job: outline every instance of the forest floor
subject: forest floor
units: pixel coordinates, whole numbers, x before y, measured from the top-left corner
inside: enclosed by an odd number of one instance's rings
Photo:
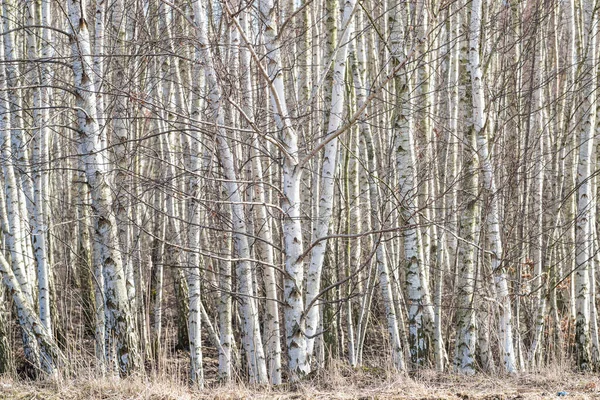
[[[353,399],[472,400],[547,399],[557,398],[574,399],[600,399],[600,376],[589,374],[574,374],[561,369],[543,371],[536,374],[523,373],[517,376],[493,377],[481,374],[469,377],[459,376],[447,373],[439,374],[433,371],[423,371],[412,377],[395,374],[380,368],[364,368],[354,370],[344,366],[337,366],[292,385],[287,384],[276,387],[261,387],[242,385],[225,386],[213,384],[201,391],[191,390],[181,383],[164,376],[152,379],[136,377],[121,380],[99,379],[91,375],[70,380],[60,379],[32,382],[26,382],[0,376],[0,399],[55,400],[89,399],[98,400],[144,399],[155,400],[220,399]]]

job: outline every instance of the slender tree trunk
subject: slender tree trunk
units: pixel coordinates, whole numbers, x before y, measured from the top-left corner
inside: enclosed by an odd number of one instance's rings
[[[268,363],[267,367],[271,383],[277,385],[282,383],[282,374],[280,330],[280,322],[277,285],[278,279],[273,248],[274,240],[269,213],[264,180],[265,176],[262,159],[259,150],[262,146],[258,135],[253,134],[253,145],[251,150],[253,178],[255,182],[254,189],[254,200],[264,206],[255,207],[255,226],[257,239],[255,243],[257,257],[264,262],[264,282],[266,298],[265,333],[265,351]],[[242,84],[244,97],[244,114],[251,117],[254,113],[254,106],[252,96],[252,83],[250,74],[245,74]],[[250,70],[250,51],[247,44],[241,50],[241,65],[244,70]],[[243,13],[240,17],[240,26],[246,33],[248,30],[247,21],[247,14]]]
[[[465,173],[462,190],[463,194],[462,201],[464,205],[460,218],[460,235],[464,240],[458,243],[458,263],[459,273],[457,285],[458,297],[456,347],[454,359],[454,364],[457,371],[464,374],[471,375],[475,373],[475,355],[477,336],[474,307],[474,295],[476,279],[476,248],[478,240],[480,225],[480,218],[478,200],[478,188],[479,184],[478,161],[476,153],[472,150],[476,148],[475,128],[469,127],[466,131],[463,155],[463,166]]]
[[[111,353],[114,346],[120,373],[127,374],[139,368],[138,344],[133,325],[133,319],[128,305],[124,274],[116,230],[116,223],[112,208],[112,193],[108,184],[108,167],[101,151],[96,109],[95,87],[91,77],[91,51],[85,13],[85,3],[74,0],[68,0],[68,7],[76,93],[78,126],[81,154],[85,167],[86,176],[91,192],[92,211],[94,216],[95,239],[98,243],[94,256],[95,262],[102,265],[105,284],[105,310],[108,334],[107,340],[109,344],[107,352]]]
[[[469,69],[471,77],[473,110],[473,122],[475,131],[477,135],[477,150],[483,174],[484,187],[488,197],[489,209],[485,211],[487,215],[487,232],[490,244],[491,260],[491,266],[496,286],[498,300],[500,305],[499,332],[503,357],[504,369],[510,373],[516,372],[517,368],[514,349],[512,319],[512,307],[507,278],[506,267],[503,263],[503,249],[500,228],[500,219],[496,185],[489,150],[489,144],[485,128],[486,124],[485,101],[483,82],[483,69],[481,64],[480,47],[482,4],[482,0],[473,0],[471,4],[471,15],[469,35]]]
[[[32,160],[33,170],[33,198],[32,239],[37,268],[38,294],[38,306],[40,319],[48,331],[52,333],[51,314],[50,316],[49,270],[46,243],[47,234],[45,208],[45,191],[47,187],[47,180],[45,170],[49,167],[46,163],[47,155],[47,140],[48,130],[46,126],[47,114],[47,96],[43,94],[48,90],[41,87],[41,81],[38,71],[34,69],[32,73],[32,83],[36,86],[40,84],[39,88],[34,89],[34,99],[33,124],[34,128]],[[34,1],[28,1],[28,8],[29,20],[31,25],[42,22],[42,6]],[[34,42],[29,45],[28,58],[32,61],[39,59],[38,48],[33,37],[28,37],[29,41]],[[49,39],[48,29],[43,29],[43,33],[46,32],[45,42],[45,53],[48,53]],[[45,77],[44,82],[45,86],[50,86],[49,77]],[[48,9],[46,9],[44,23],[48,24]],[[50,73],[46,67],[45,74]]]
[[[272,0],[259,0],[259,9],[264,25],[264,38],[266,50],[267,67],[270,83],[271,106],[276,124],[282,138],[282,152],[284,152],[283,171],[282,209],[284,213],[282,225],[285,257],[284,298],[285,305],[284,314],[286,341],[288,357],[288,366],[293,380],[300,378],[310,372],[306,343],[303,293],[304,267],[301,257],[303,250],[303,244],[300,207],[300,186],[302,170],[299,164],[298,135],[291,124],[287,107],[284,87],[278,38],[278,28],[275,16],[275,7]]]
[[[334,191],[335,178],[337,169],[338,139],[334,138],[325,146],[320,181],[320,187],[318,207],[318,215],[313,240],[319,242],[312,248],[311,259],[307,274],[306,305],[311,304],[320,290],[321,276],[328,241],[323,238],[329,235],[329,227],[333,213]],[[338,50],[335,59],[333,70],[333,85],[331,91],[331,101],[327,131],[327,135],[335,132],[342,126],[345,103],[345,90],[346,63],[348,51],[348,42],[353,35],[354,25],[352,16],[356,2],[355,0],[345,0],[342,21],[343,34],[340,39],[341,46]],[[318,303],[314,303],[312,307],[306,311],[307,315],[306,322],[307,348],[308,356],[312,355],[315,335],[317,328],[319,309]]]
[[[593,369],[590,351],[590,268],[593,261],[592,246],[593,236],[590,230],[590,218],[595,205],[595,200],[591,186],[591,168],[596,122],[596,98],[597,68],[596,61],[597,11],[591,1],[582,1],[583,24],[582,29],[583,34],[582,43],[584,63],[579,77],[581,81],[581,87],[584,92],[582,103],[583,117],[579,135],[579,155],[577,173],[578,200],[577,205],[576,228],[576,259],[577,267],[574,274],[576,319],[575,324],[575,349],[578,368],[582,370]]]
[[[193,11],[196,19],[197,36],[205,69],[205,77],[208,88],[208,94],[207,103],[213,118],[217,125],[216,139],[217,153],[222,165],[224,174],[226,178],[225,187],[231,203],[235,251],[240,260],[236,267],[236,273],[240,294],[243,340],[250,372],[251,381],[258,383],[266,383],[268,379],[258,316],[257,306],[253,295],[252,280],[252,266],[250,262],[250,254],[247,236],[246,220],[232,152],[227,139],[227,133],[224,127],[224,113],[221,101],[221,89],[214,69],[211,50],[208,45],[203,7],[198,1]]]

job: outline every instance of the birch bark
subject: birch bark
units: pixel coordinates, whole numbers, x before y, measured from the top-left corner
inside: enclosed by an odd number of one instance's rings
[[[591,168],[596,120],[596,102],[597,66],[596,61],[597,13],[593,0],[582,1],[582,33],[583,67],[579,77],[581,81],[583,93],[582,104],[583,116],[579,134],[579,156],[577,170],[577,183],[578,191],[576,226],[576,260],[577,266],[574,274],[576,319],[575,324],[575,341],[577,365],[580,370],[587,370],[594,367],[591,363],[590,344],[590,303],[589,299],[590,283],[590,265],[593,256],[591,252],[593,236],[590,231],[590,221],[591,211],[595,206],[595,200],[592,196],[591,179]]]
[[[477,254],[475,246],[479,239],[480,222],[481,216],[478,202],[479,174],[479,162],[476,151],[477,145],[476,131],[472,123],[472,106],[468,103],[472,101],[471,91],[468,87],[469,81],[467,40],[461,40],[458,46],[458,54],[456,54],[458,109],[457,116],[466,126],[463,130],[463,166],[464,176],[462,186],[462,195],[463,210],[458,218],[460,235],[465,240],[457,243],[458,249],[457,267],[458,271],[457,292],[458,292],[457,329],[454,359],[454,367],[460,373],[471,375],[475,373],[475,355],[477,340],[477,329],[474,310],[474,293],[476,288]],[[460,19],[460,13],[456,17]]]
[[[252,279],[252,266],[249,260],[250,256],[244,210],[241,197],[241,191],[238,183],[233,155],[227,139],[227,132],[224,127],[224,113],[222,103],[222,93],[213,64],[212,55],[207,36],[203,6],[200,2],[196,2],[194,8],[194,14],[196,21],[197,36],[201,57],[204,64],[206,83],[208,87],[207,105],[217,126],[216,139],[217,153],[222,165],[223,171],[226,178],[225,186],[231,206],[235,250],[240,260],[235,268],[241,297],[240,301],[244,349],[245,349],[248,363],[251,381],[258,383],[266,383],[268,379],[265,358],[261,336],[257,306],[253,296]]]
[[[5,193],[6,201],[4,212],[7,217],[3,224],[6,236],[5,241],[10,253],[10,265],[4,254],[0,252],[0,272],[3,277],[5,286],[11,294],[16,307],[18,320],[23,332],[23,341],[25,349],[25,355],[30,363],[45,373],[50,375],[56,372],[59,363],[64,361],[63,357],[54,340],[51,333],[41,321],[34,310],[34,304],[33,290],[27,273],[28,269],[25,258],[26,234],[22,225],[23,221],[20,216],[22,202],[19,195],[20,186],[17,181],[14,170],[14,154],[11,145],[11,115],[7,85],[10,81],[4,66],[0,66],[0,134]],[[3,23],[2,28],[4,43],[0,47],[0,59],[4,59],[4,51],[7,45],[6,39],[9,35],[5,35],[7,25]],[[7,16],[3,7],[3,22]]]
[[[68,0],[68,10],[70,39],[73,56],[73,68],[75,79],[76,102],[78,107],[77,116],[81,156],[84,163],[87,180],[90,187],[95,235],[98,244],[94,253],[95,263],[102,264],[105,283],[105,313],[108,333],[107,337],[108,345],[106,350],[111,354],[114,347],[120,374],[129,374],[139,367],[138,344],[133,328],[134,323],[128,304],[124,273],[116,230],[116,223],[112,208],[112,194],[109,184],[108,162],[102,157],[99,126],[97,121],[95,88],[92,78],[91,61],[91,51],[85,11],[85,0]]]
[[[281,136],[284,154],[283,169],[283,188],[282,207],[284,216],[282,224],[285,256],[284,297],[285,306],[284,315],[288,361],[288,365],[293,381],[311,372],[307,354],[307,342],[305,334],[304,306],[303,295],[304,265],[300,257],[303,253],[303,244],[300,207],[301,198],[300,193],[300,186],[302,170],[299,164],[298,134],[292,126],[289,118],[284,87],[280,49],[278,37],[278,27],[275,14],[276,10],[273,0],[259,0],[259,10],[264,26],[264,39],[266,51],[267,71],[270,81],[270,100],[274,118]]]
[[[253,193],[255,202],[263,204],[255,207],[255,218],[254,223],[257,239],[254,244],[258,258],[264,262],[264,281],[266,300],[266,309],[264,334],[265,338],[265,353],[267,357],[267,368],[271,383],[277,385],[282,383],[282,375],[279,306],[278,302],[277,271],[274,267],[275,263],[275,256],[273,247],[274,239],[268,210],[265,183],[265,173],[260,151],[263,146],[257,134],[254,134],[252,140],[253,145],[251,149],[252,163],[252,176],[255,183]],[[252,96],[253,90],[253,84],[251,74],[251,57],[249,44],[245,44],[240,50],[240,63],[243,71],[249,71],[242,77],[243,108],[245,116],[252,121],[248,121],[254,123],[255,108]],[[247,13],[243,13],[238,17],[240,29],[249,34],[248,17]]]
[[[516,372],[517,368],[514,350],[512,320],[512,307],[506,273],[506,268],[503,264],[503,248],[499,222],[500,218],[495,179],[489,151],[489,144],[486,132],[486,117],[485,100],[483,84],[483,69],[481,64],[480,47],[482,4],[482,0],[473,0],[471,4],[471,16],[469,32],[469,69],[471,78],[474,128],[477,136],[477,151],[483,175],[484,188],[488,196],[489,209],[487,211],[487,232],[490,244],[491,260],[491,267],[496,286],[498,301],[500,305],[499,331],[504,369],[510,373]]]
[[[313,240],[320,241],[312,248],[311,259],[307,274],[306,293],[306,305],[311,304],[320,290],[322,269],[328,240],[323,240],[329,233],[333,210],[335,178],[338,164],[337,160],[338,150],[338,139],[334,138],[326,145],[324,150],[320,182],[318,213]],[[328,135],[337,131],[341,126],[346,101],[345,97],[346,87],[345,77],[349,40],[353,35],[354,25],[352,16],[356,4],[356,0],[345,0],[342,22],[343,33],[340,39],[340,47],[337,52],[333,69],[333,85],[331,91],[331,101],[327,131]],[[315,303],[307,312],[306,322],[307,352],[309,356],[313,354],[314,338],[317,330],[319,310],[319,303]]]
[[[58,367],[66,361],[61,351],[50,333],[45,327],[37,315],[27,297],[22,291],[18,282],[10,266],[3,253],[0,252],[0,272],[3,277],[4,284],[11,293],[14,301],[19,322],[26,335],[33,340],[29,344],[31,353],[30,360],[34,362],[34,366],[48,375],[52,375],[56,373]]]
[[[376,261],[376,269],[385,309],[387,328],[390,338],[393,365],[397,370],[402,371],[406,368],[402,343],[399,326],[403,320],[402,316],[397,314],[392,289],[392,275],[389,269],[387,260],[386,243],[381,236],[374,240],[374,249]],[[359,126],[361,138],[367,157],[367,176],[370,212],[369,220],[372,230],[376,231],[381,229],[380,195],[378,185],[379,180],[375,155],[375,149],[369,125],[364,117]],[[353,78],[357,106],[360,110],[365,104],[367,97],[367,91],[364,83],[365,73],[363,54],[359,47],[357,54],[357,61],[352,67]],[[362,345],[366,328],[364,328],[359,341],[358,358],[360,361],[362,350]],[[363,312],[369,313],[370,293],[367,297],[366,308]],[[360,316],[363,321],[368,317]],[[365,111],[363,117],[368,116]]]

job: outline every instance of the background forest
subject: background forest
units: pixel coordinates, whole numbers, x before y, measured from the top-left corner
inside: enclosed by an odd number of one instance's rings
[[[0,372],[34,375],[75,374],[82,365],[109,376],[158,371],[186,355],[186,368],[175,369],[196,388],[217,380],[278,384],[299,379],[337,359],[353,367],[380,365],[406,372],[427,368],[460,373],[519,373],[557,364],[588,371],[600,369],[597,299],[599,248],[597,216],[598,166],[598,0],[388,0],[1,0],[0,57],[1,233]]]

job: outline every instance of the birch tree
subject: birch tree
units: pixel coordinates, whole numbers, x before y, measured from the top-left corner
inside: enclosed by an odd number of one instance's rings
[[[464,374],[531,371],[572,362],[581,370],[597,370],[600,350],[596,297],[598,272],[597,147],[598,27],[596,1],[486,3],[481,0],[451,3],[335,0],[245,2],[224,0],[117,2],[69,0],[64,4],[43,0],[1,2],[0,71],[0,245],[4,308],[0,307],[0,370],[32,371],[32,375],[77,374],[80,363],[92,366],[98,374],[170,374],[196,388],[229,382],[279,385],[346,361],[353,367],[386,363],[397,371],[431,366]],[[170,368],[183,352],[191,368]],[[18,330],[23,352],[13,343]]]
[[[337,171],[338,139],[334,139],[328,142],[324,149],[320,183],[318,213],[315,230],[315,234],[313,239],[316,243],[311,252],[311,259],[307,274],[306,303],[312,304],[320,290],[321,276],[327,242],[324,238],[328,235],[333,211],[334,191],[335,176]],[[346,0],[344,4],[341,29],[343,33],[340,39],[340,47],[337,51],[333,68],[333,83],[331,91],[331,103],[327,131],[328,135],[335,132],[341,127],[343,112],[345,105],[345,87],[346,65],[349,42],[354,33],[353,14],[356,2],[352,0]],[[307,351],[310,356],[313,351],[314,337],[317,330],[317,320],[319,312],[319,307],[317,302],[307,312],[306,323]]]
[[[597,23],[597,11],[592,1],[585,1],[582,5],[583,22],[582,53],[584,64],[580,77],[585,91],[583,99],[583,118],[579,135],[579,155],[577,171],[578,200],[577,205],[576,234],[576,260],[577,266],[575,272],[576,320],[575,336],[577,364],[582,371],[595,367],[591,364],[590,345],[590,304],[589,300],[590,282],[590,263],[594,261],[591,253],[593,236],[590,230],[589,220],[592,208],[596,207],[590,186],[591,182],[591,165],[596,123],[596,97],[597,73],[596,56],[597,52],[596,39],[598,30]]]
[[[271,82],[269,87],[271,107],[276,124],[282,138],[282,145],[279,149],[284,153],[283,169],[282,208],[284,215],[282,225],[285,256],[284,301],[285,305],[284,315],[286,338],[286,344],[288,355],[288,367],[294,379],[310,373],[306,343],[303,292],[304,268],[301,256],[303,252],[303,240],[300,219],[300,186],[302,170],[299,163],[298,135],[291,123],[287,106],[281,64],[281,58],[278,39],[278,26],[275,16],[274,4],[272,0],[260,0],[259,5],[259,10],[264,28],[264,37],[267,61],[267,71],[268,77]]]
[[[84,163],[87,181],[90,187],[92,212],[95,217],[94,226],[95,238],[98,242],[94,254],[94,262],[103,266],[103,275],[105,287],[105,310],[107,329],[107,353],[113,354],[114,349],[119,372],[125,374],[132,372],[139,367],[138,345],[127,298],[124,273],[116,230],[116,223],[112,208],[112,193],[109,186],[106,155],[101,146],[99,128],[97,120],[95,90],[91,67],[92,63],[88,29],[85,14],[85,1],[68,1],[70,36],[73,58],[73,70],[75,79],[76,99],[78,107],[77,118],[81,156]],[[112,362],[110,355],[107,359]]]
[[[214,67],[206,33],[205,18],[202,4],[197,2],[194,9],[194,14],[196,21],[197,37],[205,70],[205,77],[208,88],[208,97],[207,101],[213,118],[217,125],[216,143],[218,155],[222,164],[224,174],[227,179],[225,185],[231,204],[235,248],[240,260],[235,268],[241,295],[241,315],[243,322],[244,347],[247,356],[251,380],[260,383],[266,383],[268,379],[265,359],[256,305],[253,298],[252,281],[252,274],[246,228],[244,211],[241,199],[240,189],[238,185],[233,156],[227,138],[227,133],[223,127],[224,123],[224,115],[221,102],[222,95]]]
[[[469,70],[471,78],[472,101],[473,107],[473,123],[477,138],[477,150],[483,174],[484,187],[488,195],[487,230],[490,245],[491,259],[491,268],[495,281],[498,299],[500,305],[499,332],[501,343],[503,363],[505,370],[510,373],[515,372],[517,367],[515,358],[512,325],[512,308],[506,273],[506,268],[503,264],[503,251],[499,215],[498,200],[496,196],[497,191],[489,148],[489,143],[486,132],[485,99],[483,81],[483,69],[481,63],[480,50],[482,0],[474,0],[471,4],[471,10],[469,34]]]

